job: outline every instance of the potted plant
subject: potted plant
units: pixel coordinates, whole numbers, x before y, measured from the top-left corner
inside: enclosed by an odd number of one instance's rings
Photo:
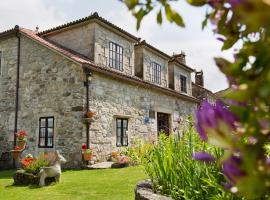
[[[94,160],[93,159],[93,153],[91,149],[87,148],[87,146],[88,145],[84,144],[82,146],[82,152],[83,160],[88,161]]]
[[[89,112],[86,112],[85,117],[90,119],[94,118],[93,117],[96,113],[91,111],[87,111]]]
[[[118,155],[117,160],[116,162],[112,164],[112,168],[120,168],[127,167],[129,166],[130,158],[127,156],[119,156]]]
[[[20,131],[17,133],[16,134],[18,141],[18,145],[20,148],[21,149],[25,149],[26,143],[26,138],[27,134],[26,131]]]

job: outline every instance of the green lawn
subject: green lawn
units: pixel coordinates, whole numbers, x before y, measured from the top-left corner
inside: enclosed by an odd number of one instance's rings
[[[138,166],[136,167],[131,167],[119,169],[93,170],[70,170],[63,172],[61,183],[42,188],[31,186],[13,186],[13,181],[12,176],[15,171],[0,171],[0,199],[7,200],[46,200],[44,199],[53,200],[117,200],[134,200],[134,188],[137,182],[146,178],[143,168]]]

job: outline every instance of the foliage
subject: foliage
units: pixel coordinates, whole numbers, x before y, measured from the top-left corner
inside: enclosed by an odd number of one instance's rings
[[[28,156],[21,160],[22,165],[26,172],[34,174],[38,174],[40,170],[41,167],[47,167],[51,165],[53,159],[49,157],[45,154],[40,154],[38,158],[37,159],[33,158],[32,158]]]
[[[123,155],[128,156],[130,159],[130,164],[134,165],[138,165],[142,163],[141,162],[144,156],[148,152],[151,147],[152,149],[152,143],[143,141],[139,139],[135,139],[132,145],[127,147],[122,148],[120,154]]]
[[[221,149],[212,147],[201,141],[198,136],[194,133],[193,128],[188,131],[184,132],[182,136],[167,136],[160,134],[159,143],[156,145],[147,153],[143,163],[148,174],[154,184],[156,190],[165,195],[169,195],[174,199],[205,199],[207,196],[207,199],[238,199],[232,196],[229,192],[224,191],[221,185],[225,180],[222,173],[220,173],[220,169],[218,163],[208,160],[210,164],[197,161],[191,158],[195,152],[203,152],[207,151],[211,153],[213,157],[218,158],[222,156],[223,152]]]
[[[201,23],[203,28],[210,22],[217,39],[223,42],[222,50],[234,48],[237,42],[240,47],[234,50],[234,61],[231,62],[223,58],[215,58],[216,63],[220,70],[226,75],[231,87],[224,95],[226,103],[229,105],[232,112],[238,119],[235,124],[235,129],[227,129],[226,136],[239,136],[233,145],[227,152],[226,156],[221,159],[221,163],[230,169],[228,172],[235,170],[242,173],[230,174],[225,175],[232,187],[231,192],[250,198],[259,198],[264,196],[270,189],[270,169],[268,159],[266,156],[265,146],[269,141],[270,116],[269,115],[270,85],[270,11],[270,0],[186,0],[190,5],[199,7],[206,6],[207,8],[205,20]],[[142,20],[146,15],[153,11],[158,9],[157,16],[157,23],[162,24],[162,18],[164,11],[168,21],[174,22],[180,26],[184,26],[180,17],[176,17],[175,11],[172,9],[171,4],[175,0],[122,0],[133,13],[137,20],[137,28],[139,28]],[[216,127],[211,127],[206,133],[223,129],[219,126],[229,127],[223,123]],[[214,145],[224,144],[224,138],[220,137],[218,143]],[[200,125],[204,127],[205,123]]]
[[[21,187],[12,186],[13,178],[12,178],[14,171],[0,171],[0,182],[1,200],[20,200],[24,199],[31,200],[45,200],[49,199],[58,200],[64,200],[62,199],[72,200],[134,200],[134,186],[141,180],[147,179],[143,171],[143,167],[139,166],[132,167],[117,169],[95,170],[71,170],[63,171],[61,175],[61,184],[56,184],[49,187],[43,188],[31,186],[19,186]]]

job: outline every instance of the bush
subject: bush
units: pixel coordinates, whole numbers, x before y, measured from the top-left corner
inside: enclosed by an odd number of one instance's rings
[[[194,132],[193,127],[181,135],[167,137],[163,134],[160,135],[158,144],[149,148],[147,153],[144,154],[143,160],[143,164],[147,173],[151,179],[154,185],[154,189],[159,193],[170,196],[174,199],[239,199],[226,191],[225,192],[221,184],[225,182],[223,174],[220,173],[220,169],[217,163],[206,164],[192,159],[193,152],[206,151],[211,153],[216,158],[221,157],[223,153],[221,149],[210,147],[206,143],[202,142]]]

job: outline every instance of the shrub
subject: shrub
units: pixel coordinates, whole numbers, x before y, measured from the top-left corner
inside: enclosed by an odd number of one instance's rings
[[[206,163],[193,160],[192,157],[195,152],[209,152],[216,158],[220,158],[224,152],[221,149],[210,147],[206,143],[202,142],[192,128],[180,135],[170,136],[168,137],[163,134],[160,135],[158,144],[149,148],[147,153],[144,154],[143,160],[143,164],[147,173],[151,179],[154,185],[154,189],[158,192],[162,194],[171,196],[174,199],[238,199],[230,194],[231,193],[225,191],[221,184],[225,182],[223,174],[219,172],[221,171],[216,161],[206,165]]]

